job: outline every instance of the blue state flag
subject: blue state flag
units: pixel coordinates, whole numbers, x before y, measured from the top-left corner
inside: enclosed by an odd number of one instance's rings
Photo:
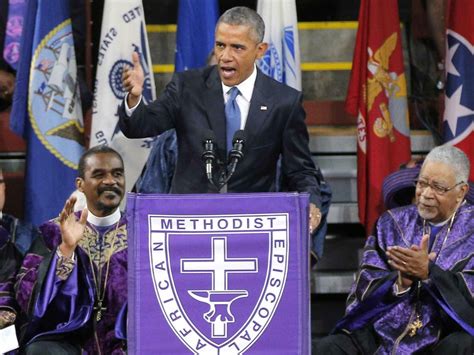
[[[11,115],[11,129],[27,141],[27,152],[25,178],[25,219],[37,225],[57,215],[61,210],[67,198],[75,189],[74,183],[79,159],[84,150],[83,120],[77,76],[77,69],[70,16],[69,2],[62,0],[28,0],[21,46],[22,55],[19,62],[16,85]]]
[[[176,44],[175,67],[175,72],[180,72],[186,70],[205,66],[214,46],[214,38],[215,26],[218,19],[219,13],[217,0],[179,0]]]

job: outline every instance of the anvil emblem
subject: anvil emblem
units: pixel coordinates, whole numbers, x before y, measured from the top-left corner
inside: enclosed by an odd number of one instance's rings
[[[227,258],[227,237],[212,237],[212,253],[211,258],[191,259],[181,259],[181,273],[210,273],[212,277],[212,290],[189,290],[188,293],[196,300],[209,304],[210,310],[203,314],[203,318],[212,325],[212,338],[227,338],[227,324],[236,321],[231,311],[231,306],[234,301],[248,296],[247,290],[228,290],[228,275],[231,273],[253,273],[258,272],[257,258]]]

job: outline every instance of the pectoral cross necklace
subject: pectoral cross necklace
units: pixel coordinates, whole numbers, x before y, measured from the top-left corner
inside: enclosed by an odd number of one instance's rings
[[[421,282],[417,280],[417,299],[415,307],[415,318],[408,326],[410,336],[413,337],[417,334],[418,330],[422,329],[424,325],[421,319],[420,312],[421,305],[420,304],[420,296]],[[457,210],[457,208],[451,217],[449,223],[448,228],[446,233],[440,250],[442,250],[449,235],[452,227]],[[430,229],[427,225],[425,220],[423,220],[423,235],[430,235]],[[439,254],[438,252],[435,260],[438,258]],[[434,247],[434,242],[433,245]]]
[[[94,306],[95,318],[95,322],[101,322],[103,314],[108,309],[103,306],[106,292],[106,288],[108,279],[109,272],[110,260],[112,255],[116,237],[118,232],[118,227],[120,220],[116,224],[108,257],[106,255],[105,257],[106,251],[104,250],[105,261],[106,265],[105,277],[104,282],[101,288],[101,275],[100,268],[101,270],[102,250],[103,248],[100,249],[99,260],[97,267],[98,271],[98,275],[96,275],[95,270],[92,259],[92,256],[90,252],[90,248],[88,248],[88,251],[90,263],[96,291],[96,301]],[[105,243],[106,233],[104,235],[104,239],[101,246],[105,248]]]
[[[414,337],[416,335],[417,331],[423,327],[423,322],[421,321],[419,313],[416,313],[416,318],[409,326],[409,333],[410,337]]]

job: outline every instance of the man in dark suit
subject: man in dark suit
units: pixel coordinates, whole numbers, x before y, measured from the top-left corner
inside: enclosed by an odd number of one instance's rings
[[[216,26],[214,52],[217,62],[216,66],[176,74],[158,99],[148,105],[144,104],[141,99],[144,77],[137,52],[132,54],[133,68],[125,71],[123,81],[128,94],[119,112],[121,131],[129,138],[153,136],[172,128],[176,128],[178,143],[178,159],[171,189],[171,193],[196,193],[219,192],[209,181],[201,157],[203,150],[203,140],[210,129],[215,133],[217,146],[217,160],[226,165],[228,148],[234,130],[244,129],[245,135],[244,156],[227,185],[227,192],[262,192],[275,191],[277,162],[281,153],[281,168],[283,180],[288,191],[310,192],[310,229],[314,230],[321,221],[321,198],[317,173],[308,148],[309,137],[304,120],[305,116],[301,93],[264,75],[256,68],[255,61],[263,56],[267,49],[267,44],[262,42],[264,35],[264,21],[255,11],[245,7],[235,7],[225,12],[220,18]],[[233,104],[237,105],[238,121],[235,129],[231,130],[236,121],[230,121],[229,110],[235,113],[236,109],[228,107]],[[237,91],[237,97],[231,97],[230,91]]]

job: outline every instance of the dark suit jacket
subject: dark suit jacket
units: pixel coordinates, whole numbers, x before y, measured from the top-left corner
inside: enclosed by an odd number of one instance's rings
[[[282,154],[282,174],[289,191],[309,192],[311,201],[320,207],[319,181],[316,176],[316,170],[309,151],[308,144],[309,139],[306,125],[301,93],[270,78],[258,71],[245,129],[246,140],[243,152],[244,156],[228,184],[228,192],[264,192],[275,191],[275,177],[278,158]],[[218,147],[218,159],[226,164],[226,124],[222,86],[216,66],[174,74],[173,78],[158,99],[148,105],[141,103],[133,113],[132,117],[127,117],[123,103],[119,111],[119,127],[128,138],[138,138],[154,136],[172,128],[176,128],[178,143],[178,159],[171,190],[172,193],[200,193],[217,192],[216,188],[207,181],[204,163],[201,158],[205,131],[211,129],[215,134]]]

